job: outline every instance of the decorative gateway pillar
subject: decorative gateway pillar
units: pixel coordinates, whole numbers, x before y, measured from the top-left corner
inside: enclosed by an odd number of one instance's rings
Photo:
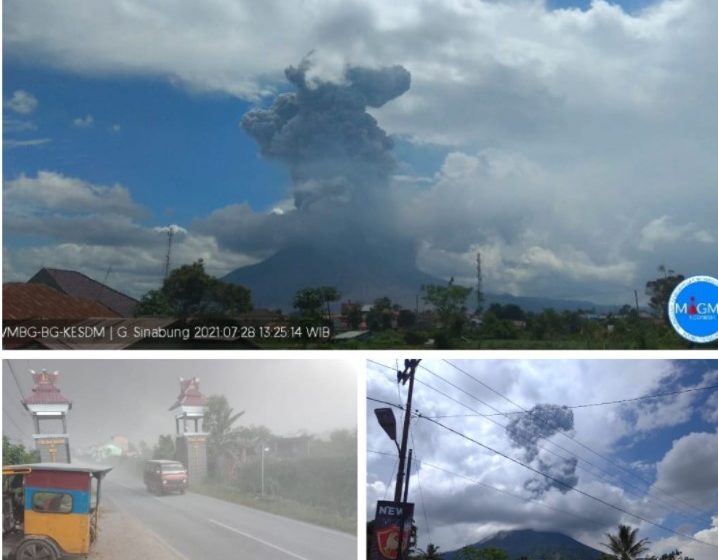
[[[185,465],[188,471],[190,484],[194,481],[202,481],[207,473],[207,456],[206,443],[208,434],[202,431],[202,423],[207,407],[207,399],[199,390],[199,378],[194,377],[186,380],[180,377],[180,393],[175,404],[169,410],[178,410],[175,415],[176,429],[176,441],[177,459]]]
[[[64,396],[56,385],[59,377],[59,372],[48,373],[45,369],[39,373],[31,370],[34,385],[31,395],[23,399],[22,404],[31,414],[33,419],[35,448],[39,451],[41,462],[54,463],[70,463],[69,436],[67,432],[67,415],[72,406],[71,402]]]

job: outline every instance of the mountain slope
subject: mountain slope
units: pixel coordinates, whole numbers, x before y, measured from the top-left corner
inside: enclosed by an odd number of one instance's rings
[[[352,301],[362,303],[371,303],[377,298],[387,296],[394,302],[411,309],[416,306],[416,297],[421,295],[421,285],[426,284],[446,284],[445,280],[434,277],[419,270],[413,259],[414,251],[410,249],[389,251],[382,243],[356,242],[339,247],[321,248],[304,245],[282,250],[260,263],[236,269],[225,276],[225,281],[246,286],[251,290],[253,303],[256,308],[280,308],[286,311],[291,310],[293,297],[297,290],[310,287],[331,286],[339,289],[342,301]],[[505,294],[486,294],[484,308],[488,307],[491,303],[516,304],[526,311],[536,312],[549,308],[559,310],[596,309],[600,311],[610,310],[610,306],[597,306],[591,302],[585,301],[513,296]],[[468,309],[473,311],[475,304],[475,294],[471,293],[467,302]],[[426,306],[420,301],[421,309]]]
[[[524,530],[503,531],[470,546],[478,548],[500,548],[508,553],[510,560],[517,560],[523,556],[531,560],[596,560],[601,557],[601,552],[585,545],[566,535],[553,532],[542,532],[526,529]],[[442,554],[443,560],[456,560],[460,558],[459,549]]]

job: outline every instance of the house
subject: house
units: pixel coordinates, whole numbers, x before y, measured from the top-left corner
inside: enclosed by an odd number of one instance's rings
[[[96,301],[68,295],[49,286],[42,284],[6,283],[3,287],[3,321],[6,325],[11,322],[45,320],[78,321],[90,318],[115,318],[119,316],[116,312]]]
[[[71,296],[96,301],[114,312],[116,316],[125,317],[133,317],[135,308],[139,301],[89,277],[77,271],[48,268],[43,268],[28,280],[28,284],[43,284]]]

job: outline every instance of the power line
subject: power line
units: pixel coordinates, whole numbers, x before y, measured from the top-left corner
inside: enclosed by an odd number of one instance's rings
[[[641,498],[647,497],[651,498],[664,507],[676,510],[677,514],[687,519],[703,523],[707,520],[688,512],[676,505],[668,502],[652,494],[650,490],[645,490],[627,480],[623,479],[622,483],[627,486],[626,490]],[[581,461],[587,464],[610,477],[613,476],[608,470],[596,464],[553,441],[545,439],[547,443],[565,452],[571,457]],[[421,364],[421,368],[436,377],[475,400],[493,410],[498,411],[496,408],[436,373],[430,370],[425,366]],[[462,406],[478,414],[477,410],[422,381],[422,383],[426,386]],[[577,467],[606,482],[612,483],[610,480],[599,474],[590,471],[577,463]],[[537,443],[536,447],[566,461],[567,458]],[[504,429],[508,427],[489,417],[485,417],[485,419]],[[634,490],[632,493],[629,488]]]
[[[621,507],[604,500],[577,488],[549,474],[543,472],[525,463],[489,446],[478,441],[432,418],[425,418],[420,415],[418,415],[426,420],[435,424],[479,446],[500,456],[568,489],[566,490],[576,492],[606,506],[649,524],[671,533],[704,545],[718,549],[718,546],[695,538],[695,537],[676,531],[666,526],[633,513]]]
[[[448,469],[419,460],[422,466],[425,466],[465,480],[489,489],[501,494],[509,496],[520,501],[536,503],[538,505],[547,509],[572,517],[578,518],[593,524],[601,528],[605,528],[605,524],[601,523],[589,518],[576,513],[566,511],[549,505],[536,499],[519,495],[467,476],[455,472]],[[372,450],[367,450],[368,452],[380,455],[391,456],[389,453]]]
[[[21,435],[26,437],[31,440],[32,439],[31,435],[26,432],[15,420],[6,408],[2,411],[6,414],[7,420],[8,418]]]
[[[563,408],[576,409],[626,403],[649,399],[663,398],[663,397],[699,391],[718,389],[718,385],[712,385],[679,390],[670,392],[647,395],[633,398],[593,403],[588,403],[577,405],[555,405]],[[450,415],[434,416],[435,419],[458,417],[467,417],[480,416],[485,417],[514,415],[531,414],[532,411],[524,410],[518,411],[506,411],[489,414],[461,415]]]
[[[598,452],[575,438],[563,432],[556,432],[560,435],[575,442],[576,444],[601,458],[615,467],[644,482],[648,487],[655,486],[656,489],[661,490],[663,494],[686,505],[692,509],[702,514],[701,510],[679,497],[670,495],[666,490],[625,468],[611,459]],[[529,411],[520,405],[491,387],[477,378],[471,375],[448,360],[442,360],[457,370],[513,405],[541,421],[545,424],[545,421],[535,415],[533,411]]]
[[[686,511],[677,505],[665,501],[647,490],[640,488],[628,480],[623,479],[622,483],[626,486],[625,490],[640,498],[648,497],[664,507],[674,510],[676,514],[690,520],[706,523],[706,519]],[[579,456],[557,443],[546,438],[547,443],[567,453],[572,457],[589,465],[608,476],[614,476],[609,471],[583,457]],[[421,364],[421,368],[451,386],[491,409],[498,412],[498,409],[432,371],[425,366]],[[477,410],[417,378],[416,381],[465,408],[478,414]],[[537,448],[562,459],[566,460],[568,458],[536,443]],[[577,464],[577,467],[602,480],[612,484],[610,480]],[[506,426],[489,417],[484,418],[505,430]],[[376,364],[391,369],[390,367],[380,363],[371,361]],[[428,419],[431,417],[423,416]]]
[[[431,542],[430,528],[426,511],[426,507],[420,480],[420,469],[415,469],[416,474],[417,482],[419,489],[420,498],[424,517],[428,538],[428,542]],[[411,439],[412,443],[412,447],[414,450],[414,459],[421,463],[422,463],[420,459],[418,459],[416,452],[416,447],[413,434],[413,427],[410,432]]]
[[[18,390],[19,394],[22,399],[25,397],[24,392],[12,365],[12,364],[11,360],[7,360],[6,363],[7,363]]]

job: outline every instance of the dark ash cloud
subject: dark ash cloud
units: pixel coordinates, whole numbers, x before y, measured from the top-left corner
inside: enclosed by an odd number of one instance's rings
[[[523,450],[526,461],[530,463],[536,461],[536,468],[554,479],[538,476],[527,481],[524,486],[528,490],[535,496],[539,496],[554,487],[563,493],[567,492],[579,482],[576,473],[578,461],[575,457],[569,458],[539,456],[540,450],[538,444],[540,439],[547,439],[557,433],[571,431],[574,427],[574,420],[573,411],[565,406],[546,404],[540,404],[535,406],[526,413],[519,415],[508,423],[506,427],[506,433],[510,438],[513,446]]]

